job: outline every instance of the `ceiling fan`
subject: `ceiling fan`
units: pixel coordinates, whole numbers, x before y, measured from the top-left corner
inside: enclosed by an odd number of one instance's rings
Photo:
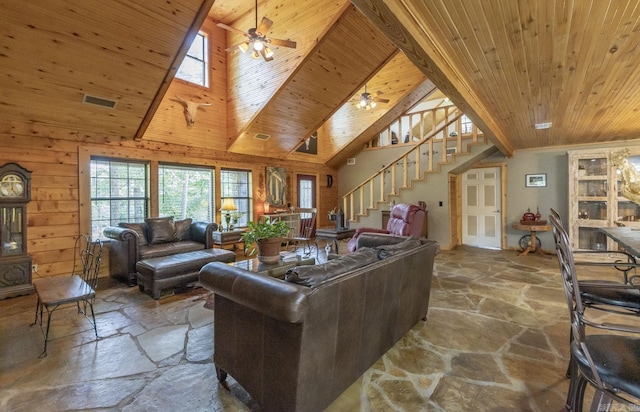
[[[366,84],[365,83],[364,93],[362,93],[359,100],[357,104],[358,108],[367,110],[372,109],[376,107],[377,103],[388,103],[389,101],[388,99],[384,99],[374,96],[367,92]]]
[[[248,39],[227,49],[229,52],[237,47],[244,53],[251,49],[251,56],[256,59],[262,56],[266,62],[273,60],[273,50],[268,46],[272,45],[292,48],[296,48],[297,43],[293,41],[280,39],[271,38],[266,35],[274,22],[264,16],[258,25],[258,21],[257,0],[255,2],[255,27],[245,32],[230,26],[223,23],[218,23],[217,26],[227,30],[233,32],[246,36]]]

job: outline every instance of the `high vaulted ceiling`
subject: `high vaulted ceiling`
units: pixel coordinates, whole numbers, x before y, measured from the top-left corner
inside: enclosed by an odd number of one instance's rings
[[[16,122],[63,128],[79,140],[101,135],[123,139],[154,139],[249,154],[341,165],[371,138],[376,128],[431,94],[435,85],[469,116],[507,156],[519,149],[636,139],[640,137],[640,50],[640,5],[634,0],[512,0],[465,1],[461,0],[260,0],[257,14],[274,20],[269,36],[297,41],[297,49],[275,48],[274,61],[266,62],[224,49],[239,42],[242,36],[214,27],[218,21],[245,30],[255,25],[255,0],[174,0],[153,5],[142,0],[14,2],[0,1],[0,119],[5,124]],[[213,37],[225,39],[214,51],[216,70],[225,70],[225,84],[214,91],[194,91],[191,96],[217,101],[221,110],[201,110],[193,130],[187,131],[179,121],[169,132],[159,133],[164,124],[180,118],[172,80],[191,40],[202,24],[212,26]],[[391,102],[368,112],[356,110],[353,101],[367,83],[368,90],[381,94]],[[318,155],[311,160],[295,150],[316,129],[323,135],[318,144]],[[108,110],[80,104],[85,93],[118,101],[115,109]],[[222,112],[226,113],[221,131],[206,121]],[[549,129],[536,130],[535,123],[552,123]],[[258,133],[271,135],[267,142],[254,139]],[[224,137],[213,141],[203,139],[214,132]],[[203,138],[197,140],[198,125]]]

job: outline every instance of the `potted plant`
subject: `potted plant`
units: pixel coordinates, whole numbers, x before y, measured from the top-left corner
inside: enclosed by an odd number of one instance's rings
[[[289,233],[289,228],[284,221],[267,217],[257,222],[252,221],[248,222],[248,231],[243,233],[242,238],[245,244],[245,250],[250,250],[249,254],[252,255],[256,252],[255,244],[259,253],[257,257],[260,262],[267,263],[276,263],[280,258],[279,254],[281,245],[283,241],[283,237]]]

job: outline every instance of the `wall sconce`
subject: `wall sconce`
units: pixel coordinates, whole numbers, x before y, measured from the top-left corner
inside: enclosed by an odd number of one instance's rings
[[[270,206],[269,202],[264,202],[264,212],[265,214],[269,214],[270,212]]]

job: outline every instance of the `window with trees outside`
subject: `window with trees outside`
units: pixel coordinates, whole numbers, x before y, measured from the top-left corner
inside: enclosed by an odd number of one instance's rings
[[[183,61],[180,66],[176,75],[177,78],[205,87],[209,87],[208,70],[208,41],[207,37],[203,32],[199,32],[194,39]]]
[[[117,226],[119,222],[141,222],[147,217],[149,201],[148,192],[148,164],[144,162],[106,159],[102,158],[92,158],[90,164],[91,217],[91,233],[92,239],[104,239],[103,230],[109,226]]]
[[[160,164],[158,169],[159,177],[158,182],[159,212],[160,216],[172,216],[176,219],[191,218],[195,221],[213,222],[215,218],[214,195],[214,168],[197,167]]]
[[[252,175],[251,171],[243,170],[222,169],[220,172],[221,196],[221,203],[228,198],[232,199],[237,209],[236,214],[238,222],[233,225],[242,226],[246,226],[248,221],[251,220],[253,203],[252,196]]]

